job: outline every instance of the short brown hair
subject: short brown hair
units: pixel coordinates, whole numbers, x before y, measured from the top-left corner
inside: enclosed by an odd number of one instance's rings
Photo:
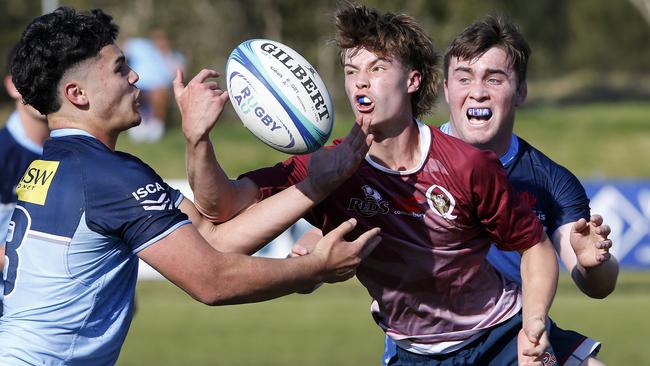
[[[518,85],[526,80],[527,66],[531,51],[530,47],[514,23],[500,15],[490,15],[475,22],[466,28],[452,41],[447,50],[444,57],[444,78],[448,79],[448,70],[451,58],[454,57],[464,60],[469,60],[479,57],[493,47],[502,47],[506,53],[517,75]]]
[[[376,54],[381,57],[394,57],[399,59],[403,64],[420,72],[422,76],[420,88],[413,94],[412,105],[413,112],[416,117],[429,113],[435,102],[441,77],[439,69],[439,56],[431,39],[412,17],[404,14],[387,13],[381,14],[376,10],[362,5],[347,4],[337,11],[335,18],[337,31],[335,41],[340,50],[341,63],[344,63],[344,58],[347,50],[363,48]]]

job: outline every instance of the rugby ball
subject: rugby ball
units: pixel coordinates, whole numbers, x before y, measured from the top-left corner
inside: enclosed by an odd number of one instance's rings
[[[234,49],[228,58],[226,69],[226,82],[230,100],[237,114],[247,129],[266,144],[280,151],[291,154],[301,154],[313,152],[326,143],[332,131],[334,112],[331,99],[325,85],[316,70],[299,54],[288,46],[275,41],[263,39],[252,39],[242,43]]]

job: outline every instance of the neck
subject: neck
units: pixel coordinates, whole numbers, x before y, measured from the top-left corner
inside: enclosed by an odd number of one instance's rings
[[[371,127],[371,131],[374,136],[374,140],[369,152],[371,159],[377,163],[391,170],[400,171],[410,170],[416,167],[420,162],[420,151],[423,147],[419,147],[419,129],[417,124],[412,119],[407,123],[403,123],[399,129],[384,129]]]
[[[42,147],[44,143],[49,136],[49,130],[47,121],[44,116],[43,118],[36,117],[25,110],[25,107],[21,104],[17,109],[20,119],[26,135],[32,142]]]
[[[51,129],[73,128],[82,130],[87,132],[97,139],[109,148],[110,150],[115,151],[118,135],[119,137],[119,132],[111,132],[96,126],[100,126],[89,121],[84,121],[82,122],[75,119],[59,115],[49,115],[48,118],[49,124]]]

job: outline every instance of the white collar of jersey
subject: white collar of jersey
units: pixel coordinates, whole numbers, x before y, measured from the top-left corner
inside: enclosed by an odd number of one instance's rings
[[[9,132],[16,141],[19,144],[26,149],[38,155],[42,155],[43,151],[43,147],[32,141],[27,135],[19,115],[18,111],[14,111],[10,116],[6,124],[6,127]]]
[[[68,136],[85,136],[95,138],[95,137],[86,131],[80,129],[72,128],[64,128],[60,129],[52,130],[49,137],[56,138]]]
[[[365,160],[372,166],[377,169],[383,172],[391,174],[400,175],[407,175],[415,173],[419,171],[423,166],[426,160],[430,146],[431,142],[431,132],[428,126],[418,120],[415,120],[419,130],[419,138],[420,156],[420,160],[418,164],[415,168],[408,170],[400,171],[389,169],[377,163],[372,160],[369,154],[366,154]]]
[[[512,133],[510,145],[508,151],[503,155],[499,158],[503,166],[507,166],[516,156],[519,149],[519,141],[516,134]],[[451,132],[451,127],[450,122],[446,122],[438,128],[445,134],[453,136]]]

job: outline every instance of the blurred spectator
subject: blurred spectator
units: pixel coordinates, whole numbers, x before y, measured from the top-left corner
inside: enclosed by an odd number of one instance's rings
[[[151,32],[150,38],[130,38],[124,44],[123,49],[131,68],[137,72],[139,79],[136,85],[142,90],[143,94],[141,108],[142,121],[140,125],[127,131],[132,140],[140,142],[154,142],[160,139],[164,133],[172,82],[177,68],[185,69],[185,59],[181,53],[172,49],[166,32],[160,28]]]
[[[4,256],[4,248],[8,227],[17,199],[15,188],[30,163],[41,156],[44,142],[49,137],[49,130],[46,117],[42,115],[32,107],[22,103],[22,98],[12,82],[9,70],[7,70],[4,79],[4,85],[9,96],[15,100],[15,109],[11,114],[0,132],[0,183],[0,315],[2,311],[2,296],[3,290],[2,275]],[[8,59],[7,65],[11,64]]]

